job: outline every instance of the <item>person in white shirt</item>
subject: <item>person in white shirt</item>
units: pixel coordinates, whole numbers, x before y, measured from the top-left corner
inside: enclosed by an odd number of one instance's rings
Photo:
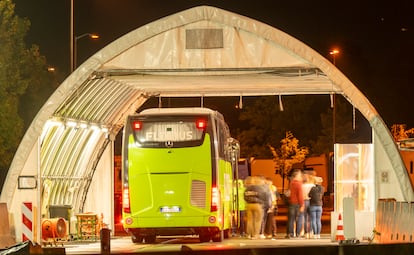
[[[309,212],[310,205],[310,201],[309,192],[311,188],[315,186],[313,178],[314,178],[313,175],[305,172],[304,175],[304,181],[302,185],[303,196],[304,200],[304,204],[305,206],[303,214],[303,218],[304,234],[306,238],[310,238],[311,223],[310,218],[310,210]]]

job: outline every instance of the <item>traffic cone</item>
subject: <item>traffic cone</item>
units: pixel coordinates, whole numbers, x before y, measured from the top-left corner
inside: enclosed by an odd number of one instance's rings
[[[339,213],[337,225],[336,240],[336,241],[340,241],[345,240],[345,238],[343,228],[343,224],[342,215]]]

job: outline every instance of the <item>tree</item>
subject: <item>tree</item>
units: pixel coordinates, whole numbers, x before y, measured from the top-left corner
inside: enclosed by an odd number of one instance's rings
[[[46,101],[50,96],[57,88],[59,83],[55,74],[55,73],[47,71],[47,65],[45,57],[40,54],[40,50],[37,45],[33,45],[30,51],[32,55],[29,55],[27,60],[28,62],[27,68],[29,68],[35,72],[28,70],[26,72],[30,77],[30,82],[25,92],[21,95],[19,105],[19,114],[23,120],[25,125],[23,127],[25,131],[32,121],[35,116]]]
[[[322,128],[315,142],[310,144],[312,153],[317,155],[324,154],[328,154],[333,151],[333,137],[335,134],[335,143],[370,143],[372,138],[371,129],[370,125],[366,119],[365,120],[357,110],[353,111],[352,105],[348,103],[345,98],[337,95],[335,101],[335,132],[333,129],[333,109],[330,108],[320,114],[320,119]]]
[[[287,131],[285,137],[280,141],[281,145],[279,149],[276,150],[272,145],[268,145],[273,156],[273,160],[276,166],[276,174],[279,174],[282,178],[282,190],[284,187],[284,181],[287,177],[292,168],[293,164],[302,163],[305,159],[309,152],[308,148],[304,146],[300,147],[299,144],[299,139],[295,138],[291,131]]]
[[[41,57],[37,46],[33,45],[29,50],[26,46],[24,39],[30,26],[30,22],[15,15],[14,10],[15,5],[9,0],[2,0],[0,3],[0,99],[0,165],[1,172],[0,181],[1,186],[14,154],[21,139],[23,134],[25,125],[20,113],[21,113],[20,106],[24,105],[30,102],[26,97],[23,97],[30,87],[33,92],[33,87],[48,86],[51,84],[50,79],[45,79],[44,75],[47,69],[45,59]],[[29,118],[34,116],[33,110],[25,117]]]
[[[391,131],[392,135],[395,141],[397,142],[404,139],[410,138],[410,136],[414,135],[414,128],[413,128],[406,130],[406,125],[404,124],[394,124],[393,126],[392,124]]]
[[[255,101],[245,103],[245,107],[241,110],[240,117],[241,122],[244,123],[237,137],[241,144],[241,157],[271,158],[273,156],[268,149],[268,144],[275,146],[273,141],[279,141],[284,138],[288,130],[298,135],[298,139],[300,139],[305,146],[309,146],[315,142],[321,129],[320,112],[324,111],[329,105],[329,97],[325,95],[296,95],[292,96],[283,96],[283,112],[279,107],[278,98],[273,96],[268,96],[258,97]]]

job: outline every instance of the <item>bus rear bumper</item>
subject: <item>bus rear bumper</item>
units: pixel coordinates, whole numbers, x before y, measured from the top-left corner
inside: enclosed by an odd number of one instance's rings
[[[124,229],[133,228],[186,228],[209,227],[218,227],[220,224],[215,216],[204,216],[200,217],[126,217],[124,220]]]

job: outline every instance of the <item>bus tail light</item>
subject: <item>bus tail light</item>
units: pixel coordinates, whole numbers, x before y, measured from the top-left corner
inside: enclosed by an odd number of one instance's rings
[[[126,213],[131,213],[130,204],[129,187],[124,187],[123,192],[122,203],[123,207],[123,211]]]
[[[214,212],[218,210],[219,200],[219,192],[217,187],[213,187],[212,189],[211,202],[211,212]]]
[[[207,121],[204,119],[198,119],[196,122],[196,128],[198,129],[205,130],[207,126]]]
[[[139,130],[140,130],[142,129],[143,123],[140,121],[133,121],[132,124],[132,129],[136,131]]]

